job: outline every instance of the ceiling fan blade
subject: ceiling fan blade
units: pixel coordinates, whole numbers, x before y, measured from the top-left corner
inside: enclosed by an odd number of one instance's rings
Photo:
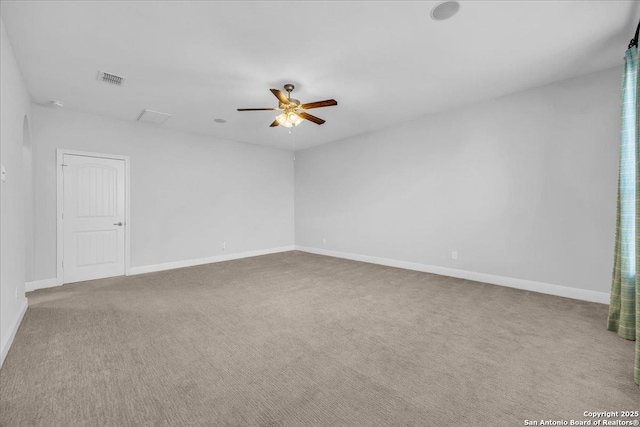
[[[275,120],[271,123],[270,127],[275,127],[279,126],[279,122],[276,120]]]
[[[299,108],[306,109],[320,108],[323,107],[334,106],[338,104],[336,100],[332,99],[328,99],[330,100],[319,101],[310,103],[302,104]]]
[[[302,118],[310,121],[315,123],[319,125],[322,125],[326,121],[315,116],[309,114],[305,112],[300,112],[299,115]]]
[[[276,108],[238,108],[237,111],[268,111],[277,110]]]
[[[283,92],[277,89],[270,89],[271,92],[279,99],[280,103],[285,104],[285,105],[289,104],[289,100]]]

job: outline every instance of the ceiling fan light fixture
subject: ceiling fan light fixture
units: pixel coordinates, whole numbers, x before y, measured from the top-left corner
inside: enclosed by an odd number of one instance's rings
[[[287,114],[283,113],[276,117],[277,122],[282,126],[287,127],[291,127],[294,125],[288,121],[288,119]]]
[[[290,112],[289,114],[288,112],[286,119],[291,125],[295,126],[299,125],[302,121],[302,119],[299,115],[294,112]]]

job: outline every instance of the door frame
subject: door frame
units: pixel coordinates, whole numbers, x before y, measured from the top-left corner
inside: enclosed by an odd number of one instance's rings
[[[57,229],[56,238],[57,242],[56,279],[58,286],[63,285],[64,233],[63,211],[64,203],[64,187],[63,163],[64,155],[72,155],[117,160],[123,160],[125,168],[125,231],[124,235],[125,241],[125,252],[124,256],[125,266],[125,276],[130,275],[130,202],[130,156],[90,152],[58,148],[56,149],[57,197],[57,211],[56,215],[57,223]]]

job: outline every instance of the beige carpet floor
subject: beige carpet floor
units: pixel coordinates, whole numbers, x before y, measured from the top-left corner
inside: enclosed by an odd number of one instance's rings
[[[0,423],[4,426],[385,426],[522,426],[525,419],[582,419],[583,411],[640,409],[640,391],[632,380],[633,344],[605,329],[607,306],[434,275],[296,252],[290,252],[144,275],[98,280],[28,293],[30,305],[0,374]]]

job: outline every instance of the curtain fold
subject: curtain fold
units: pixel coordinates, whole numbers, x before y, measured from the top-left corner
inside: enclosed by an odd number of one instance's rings
[[[635,250],[640,247],[640,191],[640,118],[639,110],[640,104],[638,77],[638,46],[632,46],[626,51],[622,87],[622,115],[617,208],[616,239],[614,255],[614,266],[608,322],[608,329],[616,332],[623,338],[635,341],[634,381],[640,386],[640,280],[635,273],[640,270],[640,258]]]

